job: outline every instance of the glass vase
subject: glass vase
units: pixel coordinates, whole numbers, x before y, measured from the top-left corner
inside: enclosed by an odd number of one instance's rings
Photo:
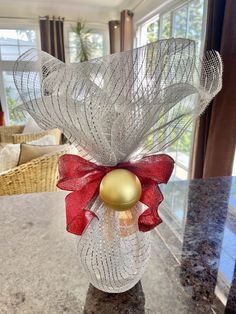
[[[138,228],[138,218],[142,211],[141,206],[137,205],[131,209],[121,212],[106,208],[103,203],[96,212],[98,219],[94,218],[81,237],[78,237],[78,255],[83,268],[86,273],[89,280],[93,286],[103,291],[111,293],[120,293],[131,289],[141,278],[145,270],[150,254],[150,232],[140,232]]]

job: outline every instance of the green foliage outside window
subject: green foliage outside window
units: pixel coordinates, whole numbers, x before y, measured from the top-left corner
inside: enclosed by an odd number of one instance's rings
[[[200,49],[202,32],[203,16],[204,0],[194,0],[171,12],[171,11],[161,16],[158,16],[156,20],[147,25],[146,32],[147,43],[154,42],[159,39],[167,39],[171,37],[171,36],[176,37],[187,38],[192,39],[196,41],[196,50],[197,54],[200,54]],[[189,126],[177,141],[168,148],[168,151],[176,151],[184,153],[189,154],[191,150],[192,140],[192,123]],[[153,144],[154,139],[152,135],[149,135],[147,142],[147,147]],[[172,137],[176,137],[178,132],[177,129],[173,131]],[[156,67],[153,65],[150,69],[154,71]],[[171,32],[171,27],[172,29],[172,35]],[[151,55],[151,50],[149,52]]]
[[[69,33],[69,46],[70,62],[73,63],[88,61],[88,60],[100,57],[103,55],[103,37],[101,33],[97,33],[90,29],[86,29],[86,26],[84,22],[78,21],[75,27],[72,27],[72,32]]]
[[[183,38],[185,38],[187,34],[187,30],[188,14],[188,9],[187,5],[184,6],[174,12],[173,20],[174,26],[173,28],[174,32],[174,37]]]
[[[13,90],[12,87],[9,86],[5,88],[6,98],[9,113],[10,123],[12,125],[23,124],[25,117],[23,113],[19,111],[19,112],[15,110],[18,104],[16,99],[12,94]]]
[[[148,25],[147,30],[147,43],[150,43],[156,41],[158,39],[159,27],[159,22],[157,19],[156,21]]]
[[[169,13],[164,15],[163,16],[162,23],[162,27],[161,38],[163,39],[167,39],[171,37],[171,13]]]
[[[76,46],[77,50],[77,54],[76,58],[78,62],[82,62],[87,61],[89,60],[91,53],[91,43],[89,39],[90,34],[91,30],[85,30],[85,23],[80,21],[78,21],[75,28],[74,26],[72,29],[73,31],[76,35],[76,41],[77,45]]]

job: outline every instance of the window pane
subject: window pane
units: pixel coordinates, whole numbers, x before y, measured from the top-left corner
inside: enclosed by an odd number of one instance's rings
[[[75,63],[80,61],[78,61],[79,51],[79,43],[77,35],[73,32],[69,32],[69,46],[68,51],[69,55],[70,63]]]
[[[176,184],[175,182],[169,182],[169,184],[165,185],[161,185],[160,187],[164,195],[164,203],[166,206],[168,210],[168,215],[173,215],[173,217],[178,225],[182,225],[184,217],[185,216],[187,196],[188,190],[186,187],[186,183],[184,182]]]
[[[28,45],[34,47],[36,46],[36,36],[35,31],[31,30],[27,30],[23,29],[25,30],[17,30],[17,32],[20,46],[21,45]]]
[[[18,40],[17,32],[16,30],[0,29],[0,45],[17,45],[17,38]]]
[[[20,30],[5,29],[1,29],[0,32],[0,49],[1,54],[0,56],[1,60],[7,60],[11,61],[16,60],[19,56],[20,54],[33,47],[36,47],[36,34],[34,30],[28,30],[24,29]]]
[[[92,59],[100,57],[103,55],[103,35],[99,33],[90,33],[87,38],[87,42],[86,44],[88,47],[89,55],[89,59]],[[77,35],[73,32],[69,32],[69,46],[68,50],[70,63],[73,63],[80,62],[81,57],[80,48],[80,40]]]
[[[196,51],[197,55],[200,55],[202,32],[204,23],[203,16],[204,6],[206,0],[190,0],[181,2],[185,2],[181,7],[174,1],[171,9],[159,16],[159,23],[152,21],[146,22],[141,25],[139,29],[140,32],[136,38],[140,38],[139,45],[142,45],[159,38],[154,36],[159,33],[160,39],[167,39],[173,36],[174,37],[189,38],[195,40],[196,44]],[[175,167],[172,175],[171,180],[186,180],[189,175],[189,168],[192,146],[193,125],[190,125],[186,131],[182,134],[178,140],[165,150],[166,153],[173,157],[175,161]],[[165,131],[175,138],[178,132],[177,128],[173,131],[170,127]],[[149,136],[147,142],[147,146],[152,145],[155,140],[155,136]],[[235,158],[234,171],[236,171],[236,156]]]
[[[149,43],[153,42],[157,40],[159,36],[159,20],[157,20],[153,22],[147,26],[147,43]]]
[[[175,167],[175,171],[173,174],[174,179],[177,180],[186,180],[188,176],[188,172],[190,160],[192,144],[192,136],[193,124],[192,122],[180,137],[179,139],[166,149],[166,153],[170,155],[176,162]],[[168,131],[172,133],[173,138],[176,138],[181,130],[181,126],[180,126],[171,131],[170,127]]]
[[[188,12],[187,5],[186,5],[175,11],[174,15],[173,32],[173,36],[176,37],[185,38],[187,34],[187,16]]]
[[[76,33],[72,32],[69,32],[69,47],[76,47],[77,45],[77,38]]]
[[[170,38],[171,34],[171,13],[166,13],[168,14],[163,15],[162,19],[161,38],[164,39]]]
[[[3,76],[4,88],[6,97],[6,101],[8,106],[10,122],[10,124],[21,124],[25,121],[24,114],[13,110],[20,104],[20,99],[13,80],[13,76],[12,72],[3,72]]]
[[[69,53],[70,63],[74,63],[78,62],[78,57],[77,59],[78,54],[77,50],[79,50],[75,47],[70,47],[69,49]]]
[[[187,37],[196,41],[197,47],[197,51],[199,54],[200,50],[201,41],[202,29],[202,23],[204,4],[204,0],[194,0],[189,6],[189,13],[188,30]]]
[[[13,80],[13,73],[12,73],[14,62],[18,57],[29,49],[35,47],[37,47],[36,32],[35,30],[21,28],[23,29],[0,29],[0,59],[2,71],[0,78],[1,89],[4,90],[4,95],[1,95],[2,99],[4,103],[8,108],[9,117],[6,117],[10,124],[20,124],[24,123],[25,119],[24,114],[14,110],[21,102]],[[4,71],[4,69],[9,69],[8,71]],[[2,98],[5,97],[5,99]]]
[[[20,51],[20,55],[24,53],[28,50],[32,48],[34,48],[34,46],[21,46],[19,47]]]
[[[1,51],[1,59],[3,60],[7,60],[11,61],[10,60],[14,61],[18,58],[20,54],[19,51],[19,47],[17,46],[2,46],[0,47]]]
[[[101,34],[95,33],[91,33],[93,34],[90,34],[89,38],[91,45],[91,59],[95,58],[102,57],[103,53],[103,36]]]

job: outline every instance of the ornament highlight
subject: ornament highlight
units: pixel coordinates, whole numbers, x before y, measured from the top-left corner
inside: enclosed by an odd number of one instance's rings
[[[99,194],[102,201],[109,207],[115,210],[119,211],[123,211],[132,208],[140,199],[142,193],[142,189],[140,181],[136,175],[130,171],[125,169],[116,169],[107,173],[103,178],[100,184],[99,190]]]
[[[119,222],[120,232],[119,232],[121,237],[125,237],[129,236],[133,234],[137,231],[137,227],[135,211],[137,212],[138,210],[135,206],[133,209],[129,210],[121,211],[117,214],[119,214]]]

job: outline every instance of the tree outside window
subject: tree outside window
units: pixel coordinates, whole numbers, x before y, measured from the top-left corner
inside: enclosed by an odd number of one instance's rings
[[[172,7],[169,11],[160,13],[156,17],[151,19],[150,22],[145,22],[140,30],[142,44],[154,42],[159,39],[167,39],[173,37],[194,39],[196,43],[196,54],[200,56],[203,27],[203,20],[204,0],[193,0],[191,1],[184,1],[177,7]],[[175,179],[188,179],[188,174],[192,143],[193,124],[191,124],[180,138],[166,150],[176,161],[175,171],[172,178]],[[154,139],[149,137],[148,141],[149,145]]]
[[[95,31],[92,31],[87,34],[86,42],[89,47],[89,50],[88,59],[92,59],[100,57],[102,57],[104,49],[103,36],[102,34]],[[81,51],[81,42],[78,36],[75,32],[71,31],[69,33],[69,46],[68,50],[69,54],[69,62],[72,63],[76,63],[81,62],[81,57],[80,59]],[[82,60],[85,61],[87,60]]]

